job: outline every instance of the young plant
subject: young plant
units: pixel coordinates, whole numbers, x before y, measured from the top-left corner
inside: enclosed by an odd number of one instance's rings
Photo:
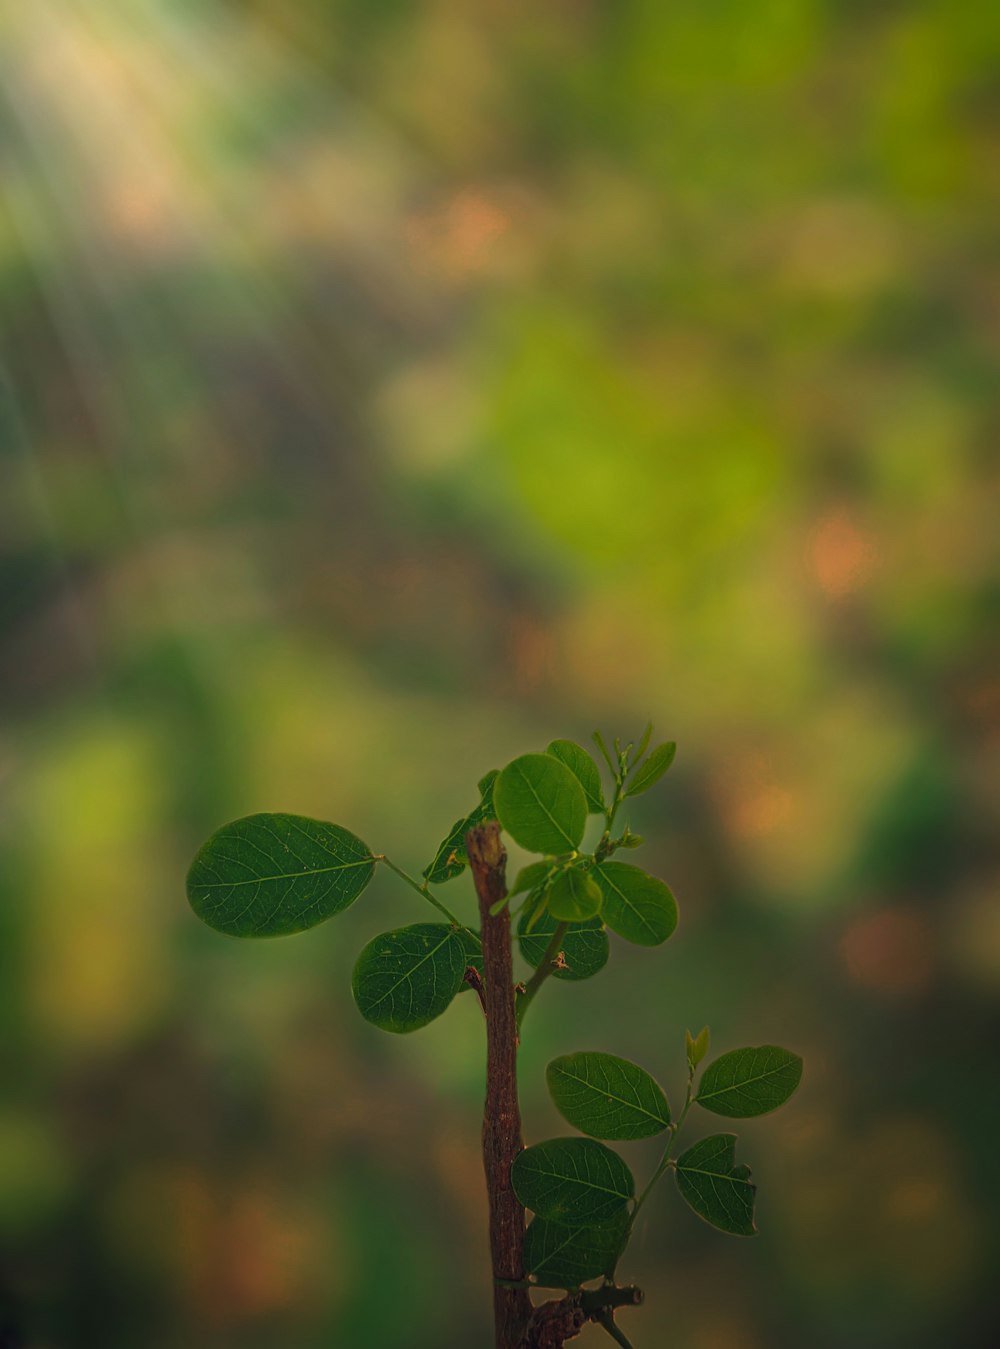
[[[754,1235],[754,1188],[748,1167],[735,1160],[736,1135],[713,1133],[675,1155],[677,1139],[694,1106],[729,1119],[765,1114],[788,1100],[801,1078],[801,1058],[777,1046],[737,1049],[714,1059],[694,1083],[709,1046],[709,1030],[686,1036],[687,1088],[682,1108],[674,1115],[662,1088],[643,1067],[608,1053],[583,1051],[560,1056],[547,1066],[547,1085],[558,1111],[580,1134],[523,1146],[516,1079],[516,1056],[525,1014],[548,977],[579,982],[596,974],[609,959],[608,930],[632,943],[653,948],[668,940],[677,925],[677,905],[667,885],[615,855],[639,847],[642,838],[615,824],[625,801],[653,787],[674,761],[673,741],[649,751],[651,726],[637,745],[608,747],[598,732],[593,736],[611,776],[610,801],[591,753],[569,740],[556,740],[542,753],[526,753],[480,780],[475,808],[455,823],[418,880],[341,826],[287,814],[256,814],[221,827],[198,852],[187,878],[188,897],[197,916],[222,933],[243,937],[279,936],[305,930],[348,908],[363,892],[381,863],[444,917],[393,929],[371,940],[356,961],[351,987],[362,1017],[383,1031],[410,1033],[441,1015],[460,991],[475,989],[485,1014],[487,1071],[483,1148],[489,1206],[496,1349],[555,1349],[593,1321],[622,1346],[630,1343],[615,1318],[617,1309],[642,1302],[641,1291],[615,1277],[640,1211],[659,1180],[670,1170],[681,1198],[704,1220],[728,1234]],[[641,1193],[626,1162],[605,1143],[658,1136],[666,1145]],[[469,867],[478,899],[479,928],[467,926],[443,904],[436,891]],[[508,892],[500,829],[538,859],[521,869]],[[531,973],[524,981],[514,981],[511,935],[512,912],[521,956]],[[534,1307],[528,1295],[532,1286],[564,1290],[564,1296]],[[581,849],[589,815],[604,821],[593,851]]]

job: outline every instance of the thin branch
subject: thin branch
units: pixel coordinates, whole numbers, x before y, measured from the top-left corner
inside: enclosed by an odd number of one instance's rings
[[[619,1343],[632,1349],[623,1332],[613,1323],[614,1308],[639,1305],[644,1300],[640,1288],[606,1283],[597,1289],[582,1290],[560,1299],[546,1302],[534,1309],[520,1349],[559,1349],[568,1340],[576,1337],[589,1321],[600,1325]]]
[[[467,933],[478,942],[480,938],[473,932],[434,895],[425,881],[421,884],[396,864],[385,854],[376,854],[373,860],[384,862],[390,869],[448,919],[456,927]]]
[[[524,986],[523,990],[516,999],[517,1011],[517,1026],[519,1031],[526,1011],[544,981],[558,968],[558,959],[569,924],[563,921],[557,927],[534,973]]]
[[[475,966],[470,965],[466,968],[464,976],[464,982],[474,989],[477,995],[485,1017],[487,1011],[483,980]]]
[[[612,1312],[605,1311],[598,1314],[594,1319],[606,1332],[610,1337],[624,1349],[634,1349],[631,1343],[620,1328],[616,1325]]]
[[[532,1311],[523,1268],[524,1211],[509,1181],[512,1163],[523,1148],[516,1079],[517,1027],[514,998],[510,921],[506,907],[493,916],[489,911],[506,893],[505,871],[506,857],[500,838],[499,826],[495,821],[474,827],[466,834],[466,848],[479,902],[483,956],[483,988],[487,1030],[487,1076],[483,1129],[483,1154],[489,1204],[489,1229],[494,1289],[495,1349],[519,1349]]]

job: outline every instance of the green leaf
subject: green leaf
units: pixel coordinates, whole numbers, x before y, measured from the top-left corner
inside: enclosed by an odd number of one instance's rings
[[[706,1024],[696,1037],[692,1037],[689,1030],[686,1030],[685,1037],[686,1054],[689,1067],[692,1073],[704,1058],[708,1050],[710,1042],[710,1033],[709,1028]]]
[[[736,1135],[721,1134],[708,1137],[689,1148],[677,1161],[676,1179],[681,1195],[698,1216],[721,1230],[737,1235],[754,1235],[756,1231],[753,1215],[755,1186],[750,1180],[750,1167],[735,1163]]]
[[[483,777],[478,784],[481,796],[480,802],[472,812],[456,821],[447,836],[439,846],[433,860],[422,874],[427,881],[434,884],[441,884],[459,875],[466,867],[465,836],[472,827],[494,817],[492,793],[493,784],[498,776],[498,770],[493,770]]]
[[[670,1110],[663,1091],[651,1076],[636,1064],[609,1054],[598,1052],[579,1052],[557,1058],[549,1063],[546,1073],[548,1087],[556,1107],[568,1122],[584,1133],[596,1138],[608,1140],[634,1140],[653,1136],[662,1132],[670,1126]]]
[[[542,885],[547,878],[552,868],[548,862],[541,861],[529,865],[519,870],[512,886],[508,893],[508,899],[520,893],[532,890]]]
[[[600,1225],[614,1219],[634,1196],[635,1188],[633,1175],[620,1156],[602,1144],[587,1138],[570,1137],[551,1139],[526,1149],[515,1158],[511,1168],[511,1184],[520,1202],[541,1217],[573,1227]]]
[[[651,720],[645,727],[643,734],[637,747],[633,759],[633,763],[638,763],[642,758],[647,748],[651,738],[653,729],[653,724]]]
[[[602,863],[591,872],[604,892],[602,916],[607,926],[624,938],[636,944],[651,946],[664,942],[674,931],[677,921],[677,905],[672,893],[664,883],[630,864],[608,861]]]
[[[209,926],[227,934],[243,937],[281,936],[305,930],[344,910],[362,893],[374,874],[375,860],[367,844],[340,826],[290,814],[260,813],[228,823],[211,836],[196,855],[187,877],[187,895],[194,912]]]
[[[609,1273],[614,1267],[629,1237],[630,1215],[626,1213],[612,1222],[598,1227],[574,1228],[537,1217],[530,1223],[525,1233],[523,1257],[525,1271],[541,1286],[572,1290],[583,1283]]]
[[[585,871],[573,869],[558,874],[548,892],[548,912],[558,921],[580,922],[596,916],[600,911],[603,899],[603,891]]]
[[[778,1046],[766,1045],[735,1050],[721,1056],[708,1066],[702,1077],[696,1101],[706,1109],[723,1116],[739,1118],[761,1115],[776,1109],[788,1099],[798,1086],[802,1075],[802,1058]]]
[[[466,949],[457,931],[445,924],[422,923],[387,932],[375,937],[362,951],[353,970],[352,987],[356,1003],[366,1020],[386,1031],[404,1033],[418,1029],[443,1013],[459,990],[467,964]]]
[[[482,979],[484,969],[481,940],[478,935],[464,929],[458,929],[456,934],[461,942],[465,956],[465,968],[472,967],[477,970]],[[463,978],[458,991],[460,993],[472,990],[472,985],[465,981],[463,969]]]
[[[653,750],[643,764],[639,767],[624,794],[627,797],[640,794],[651,788],[670,768],[676,753],[676,743],[671,741],[662,744]]]
[[[575,776],[583,789],[590,814],[604,814],[605,808],[599,771],[594,761],[586,749],[569,740],[554,740],[547,748],[546,752],[564,764]]]
[[[516,842],[529,851],[553,854],[576,850],[582,839],[587,817],[587,800],[575,775],[563,764],[549,754],[525,754],[515,759],[503,769],[494,785],[493,796],[498,818],[503,828]]]
[[[571,924],[565,933],[561,946],[566,967],[553,969],[553,976],[558,979],[577,981],[591,977],[602,969],[607,962],[610,951],[608,938],[600,918],[594,918],[579,924]],[[518,928],[518,938],[521,955],[530,966],[538,967],[559,922],[548,912],[543,913],[529,932],[532,910],[527,908],[520,917]]]
[[[595,729],[591,737],[601,752],[613,777],[617,782],[617,772],[616,767],[600,732]]]

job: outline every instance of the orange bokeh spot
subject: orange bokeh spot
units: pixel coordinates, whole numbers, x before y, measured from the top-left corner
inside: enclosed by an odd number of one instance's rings
[[[790,790],[773,780],[773,768],[766,756],[761,754],[748,754],[742,757],[736,756],[727,765],[725,774],[719,774],[714,781],[714,793],[727,829],[736,837],[748,839],[765,837],[788,823],[793,814],[794,799]]]
[[[845,967],[853,980],[866,988],[896,996],[912,995],[925,990],[933,975],[933,935],[925,919],[912,909],[897,907],[883,910],[858,919],[848,928],[841,939],[840,950]]]
[[[827,514],[814,529],[809,542],[809,557],[814,574],[822,590],[832,598],[840,598],[856,591],[868,583],[879,564],[879,555],[872,536],[851,519],[846,511],[838,509]]]
[[[474,273],[485,265],[497,240],[510,229],[511,217],[494,201],[482,193],[467,189],[457,193],[439,209],[411,217],[404,228],[407,241],[414,255],[428,264],[435,270],[458,277]]]

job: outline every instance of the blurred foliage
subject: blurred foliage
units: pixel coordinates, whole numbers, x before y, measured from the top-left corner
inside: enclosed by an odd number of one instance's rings
[[[680,745],[676,768],[632,813],[681,903],[681,932],[667,955],[617,949],[584,998],[570,982],[549,987],[521,1056],[528,1139],[550,1130],[542,1068],[555,1052],[622,1049],[607,1024],[648,1027],[635,1055],[669,1080],[685,1029],[709,1019],[717,1048],[778,1039],[806,1057],[803,1091],[769,1131],[740,1144],[766,1186],[758,1242],[724,1249],[675,1205],[655,1204],[629,1274],[649,1290],[641,1335],[693,1349],[985,1345],[998,1333],[988,1253],[998,1248],[995,1049],[1000,959],[992,758],[1000,722],[996,653],[997,92],[1000,23],[993,6],[784,0],[556,1],[364,0],[34,0],[0,9],[0,691],[0,1002],[5,1030],[0,1108],[0,1341],[40,1349],[466,1345],[484,1340],[489,1294],[478,1136],[482,1035],[473,998],[401,1045],[364,1026],[349,1003],[349,954],[388,920],[419,920],[406,895],[380,880],[335,933],[248,949],[199,929],[182,900],[187,859],[220,820],[270,808],[339,820],[418,870],[484,771],[556,737],[654,722]]]

